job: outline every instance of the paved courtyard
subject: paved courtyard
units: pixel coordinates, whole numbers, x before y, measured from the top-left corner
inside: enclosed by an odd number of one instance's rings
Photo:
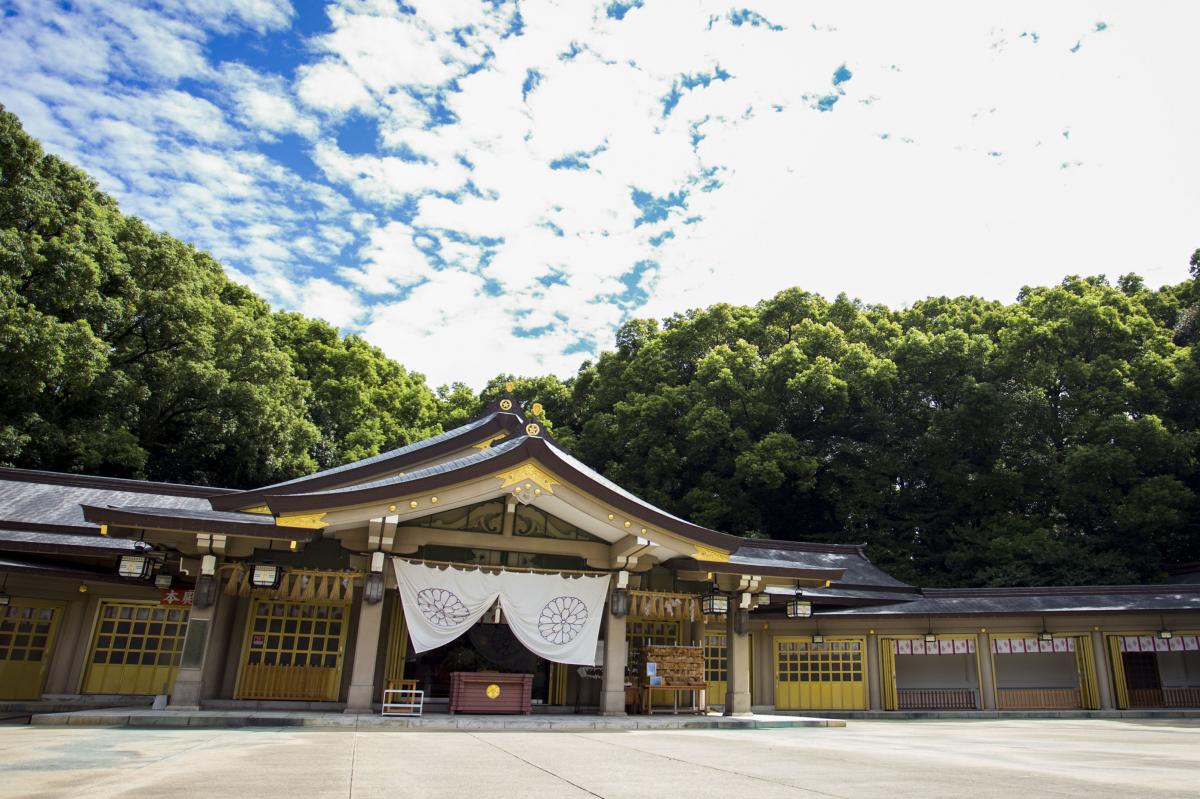
[[[276,729],[196,730],[0,727],[0,797],[24,797],[318,797],[589,797],[853,797],[1037,797],[1041,796],[1136,797],[1200,796],[1200,723],[1187,721],[1008,720],[1004,721],[855,721],[845,728],[599,732],[350,732]]]

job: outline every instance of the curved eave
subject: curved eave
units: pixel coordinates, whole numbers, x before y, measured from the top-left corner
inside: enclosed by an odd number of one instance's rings
[[[751,565],[734,562],[718,562],[704,561],[688,557],[668,559],[663,565],[677,571],[700,571],[727,574],[749,574],[765,576],[831,581],[836,581],[842,577],[845,570],[829,568]]]
[[[458,432],[429,445],[408,450],[391,457],[370,461],[359,466],[315,474],[308,477],[241,492],[209,497],[213,510],[230,511],[267,504],[268,497],[317,492],[364,481],[451,453],[502,432],[516,434],[522,430],[523,420],[516,412],[489,411],[492,418],[479,426],[462,425]]]
[[[93,523],[138,529],[151,529],[172,532],[220,534],[237,537],[307,543],[319,533],[310,529],[297,527],[276,526],[272,517],[262,517],[267,521],[261,522],[238,521],[220,518],[191,517],[175,516],[165,513],[153,513],[118,508],[81,505],[85,519]]]
[[[684,521],[643,501],[634,499],[610,488],[560,455],[555,445],[540,437],[529,437],[520,444],[487,459],[476,459],[464,465],[435,472],[357,489],[352,488],[320,493],[268,495],[263,498],[270,511],[281,516],[332,510],[379,503],[403,497],[433,492],[452,485],[495,476],[496,472],[532,460],[574,488],[617,510],[686,540],[733,553],[742,543],[741,538]]]

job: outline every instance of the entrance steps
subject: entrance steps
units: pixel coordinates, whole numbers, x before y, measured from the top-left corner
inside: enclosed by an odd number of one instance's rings
[[[110,708],[59,713],[38,713],[31,716],[31,724],[54,726],[95,726],[149,728],[304,728],[337,730],[504,731],[612,731],[702,729],[753,729],[821,727],[845,727],[846,721],[795,716],[753,715],[736,717],[708,716],[609,716],[562,714],[509,715],[434,715],[419,717],[384,717],[377,714],[351,714],[335,712],[220,710],[163,710]]]

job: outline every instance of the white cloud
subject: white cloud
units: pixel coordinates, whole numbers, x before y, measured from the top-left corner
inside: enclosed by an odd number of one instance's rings
[[[437,383],[466,378],[478,385],[499,371],[571,373],[584,357],[579,342],[607,343],[628,314],[661,316],[715,302],[754,302],[789,286],[899,305],[930,294],[966,292],[1010,300],[1022,284],[1055,282],[1068,272],[1144,272],[1152,284],[1182,279],[1200,202],[1185,179],[1200,167],[1190,36],[1200,12],[1182,1],[1137,9],[1110,2],[1017,3],[986,9],[940,0],[915,15],[907,4],[759,1],[740,3],[785,30],[735,23],[729,5],[714,1],[649,2],[614,21],[601,3],[522,1],[518,36],[514,5],[460,0],[409,0],[415,15],[390,0],[338,0],[323,10],[300,6],[313,36],[284,32],[297,16],[290,4],[265,0],[174,0],[154,10],[132,3],[84,3],[76,14],[20,0],[0,31],[0,92],[47,145],[88,169],[132,211],[219,254],[235,274],[274,301],[355,329]],[[206,46],[214,32],[278,34],[304,58],[292,69],[216,62]],[[305,152],[282,154],[268,147],[290,132],[312,142]],[[635,264],[650,261],[636,292],[626,286]],[[634,190],[656,197],[649,211],[633,204]],[[844,64],[853,76],[835,88],[833,73]]]

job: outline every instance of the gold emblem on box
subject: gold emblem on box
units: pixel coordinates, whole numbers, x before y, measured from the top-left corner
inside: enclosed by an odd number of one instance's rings
[[[493,683],[488,685],[485,691],[487,697],[493,700],[499,698],[501,691],[499,685]]]

